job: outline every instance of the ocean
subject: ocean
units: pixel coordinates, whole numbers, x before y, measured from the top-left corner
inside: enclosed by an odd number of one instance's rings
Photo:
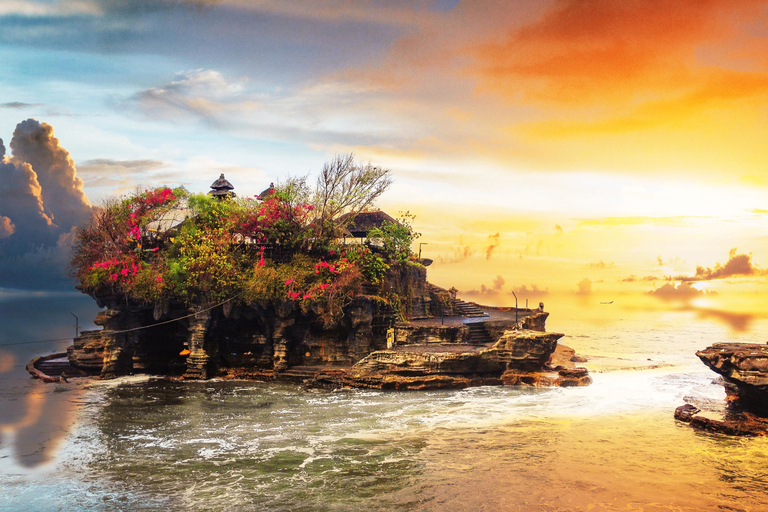
[[[541,389],[510,387],[482,387],[453,391],[384,392],[367,390],[305,391],[298,386],[239,381],[175,382],[130,376],[106,382],[72,378],[69,383],[47,384],[31,379],[23,368],[32,357],[65,349],[68,340],[16,345],[7,344],[72,337],[75,314],[86,329],[98,310],[90,298],[76,294],[28,294],[0,292],[0,456],[0,510],[19,511],[122,510],[311,511],[768,511],[768,438],[734,438],[697,431],[673,419],[673,411],[689,396],[719,404],[725,395],[714,374],[695,357],[695,351],[720,341],[768,342],[768,318],[739,319],[685,308],[648,310],[586,301],[550,299],[548,330],[567,334],[561,341],[585,357],[594,382],[589,387]]]

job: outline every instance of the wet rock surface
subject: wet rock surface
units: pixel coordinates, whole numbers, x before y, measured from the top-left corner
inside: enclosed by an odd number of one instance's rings
[[[700,430],[737,436],[768,435],[768,345],[745,343],[718,343],[696,353],[703,363],[722,377],[722,383],[726,392],[726,400],[719,409],[711,404],[698,404],[689,403],[676,409],[675,418],[681,421],[689,422],[691,426]]]
[[[384,389],[426,389],[459,388],[484,385],[569,386],[587,385],[592,382],[585,368],[577,368],[567,360],[573,353],[572,349],[558,345],[557,341],[563,334],[524,330],[511,330],[505,332],[497,342],[485,347],[453,345],[434,346],[426,345],[412,345],[372,353],[346,371],[324,372],[315,376],[313,384],[325,387],[340,387],[345,386]],[[559,346],[566,354],[553,357]],[[554,359],[558,364],[552,365]]]

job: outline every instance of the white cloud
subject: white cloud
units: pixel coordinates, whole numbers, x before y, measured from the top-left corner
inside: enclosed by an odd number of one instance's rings
[[[28,0],[4,0],[0,4],[0,16],[7,16],[11,15],[35,17],[38,16],[69,16],[86,14],[97,15],[102,15],[103,13],[100,3],[84,0],[63,0],[52,2],[43,2]]]

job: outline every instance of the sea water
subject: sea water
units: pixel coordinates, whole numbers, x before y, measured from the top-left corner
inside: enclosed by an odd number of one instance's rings
[[[386,510],[465,511],[768,510],[768,439],[738,438],[699,432],[673,419],[673,411],[687,397],[719,403],[725,395],[714,374],[699,362],[694,352],[718,341],[768,341],[768,320],[757,318],[740,327],[688,310],[649,312],[563,308],[561,316],[554,305],[547,329],[568,334],[560,341],[587,357],[594,384],[580,388],[482,387],[451,391],[390,392],[355,390],[308,392],[298,386],[236,381],[175,382],[134,376],[107,382],[72,379],[69,383],[45,384],[28,378],[22,368],[31,357],[66,347],[66,342],[0,347],[0,510],[237,510],[318,511]],[[3,325],[16,325],[12,338],[60,335],[49,319],[62,311],[95,309],[80,297],[25,298],[2,304]],[[17,325],[28,309],[39,316],[25,331]],[[0,344],[13,342],[5,330]]]

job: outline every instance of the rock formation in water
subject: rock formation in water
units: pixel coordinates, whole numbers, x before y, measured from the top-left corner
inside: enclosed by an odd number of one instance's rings
[[[588,385],[591,381],[586,369],[551,364],[562,334],[510,329],[505,330],[498,341],[487,346],[470,347],[465,345],[451,344],[427,345],[403,344],[392,349],[373,352],[357,363],[349,371],[321,373],[315,377],[315,383],[336,386],[341,385],[382,389],[419,389],[462,388],[481,385],[574,386]],[[571,350],[561,346],[566,351]]]
[[[463,387],[476,384],[583,385],[590,382],[585,369],[550,364],[560,334],[544,333],[547,314],[543,310],[487,308],[456,299],[455,293],[427,283],[426,261],[409,253],[414,236],[406,219],[399,222],[382,213],[348,231],[361,212],[329,218],[312,214],[315,206],[299,201],[294,188],[273,188],[254,199],[237,200],[224,176],[212,184],[212,196],[192,195],[182,188],[160,188],[137,193],[94,212],[92,223],[78,232],[72,264],[79,288],[106,308],[95,321],[104,329],[81,333],[67,353],[72,366],[108,379],[132,373],[151,373],[189,379],[223,377],[314,379],[317,384],[394,388]],[[364,238],[351,244],[349,235]]]
[[[706,414],[701,414],[701,408],[692,403],[679,407],[675,412],[676,419],[688,422],[695,428],[732,435],[765,435],[768,431],[768,345],[744,343],[719,343],[695,353],[705,365],[720,375],[727,395],[726,402],[721,414],[716,414],[714,418]]]

